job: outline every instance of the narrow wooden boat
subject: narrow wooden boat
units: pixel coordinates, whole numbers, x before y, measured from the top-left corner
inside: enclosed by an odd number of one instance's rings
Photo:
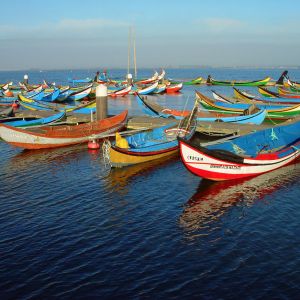
[[[218,101],[220,101],[226,103],[235,103],[235,101],[224,96],[219,93],[215,92],[217,91],[212,90],[212,94],[214,99]]]
[[[166,86],[167,88],[166,84],[158,84],[158,86],[156,88],[153,92],[153,94],[160,94],[165,92],[166,90]]]
[[[242,91],[236,88],[234,88],[235,94],[240,94],[240,98],[243,102],[250,103],[254,103],[258,104],[259,103],[272,104],[291,105],[300,104],[300,100],[296,100],[299,98],[297,97],[285,97],[285,95],[282,95],[278,94],[278,97],[274,98],[268,97],[268,99],[254,98],[247,97],[247,95]],[[273,94],[275,96],[276,94],[266,89],[260,88],[263,89],[265,93]],[[299,93],[299,97],[300,99],[300,95]]]
[[[136,93],[142,95],[146,95],[150,94],[154,92],[158,85],[158,81],[157,81],[149,86],[142,88],[137,89],[134,93]]]
[[[55,101],[57,102],[61,102],[65,101],[68,97],[73,91],[71,90],[70,86],[67,86],[67,87],[60,89],[60,92],[58,96]]]
[[[202,84],[203,82],[203,78],[201,77],[197,77],[199,78],[196,78],[192,80],[184,82],[183,81],[183,85],[195,85]]]
[[[48,124],[52,124],[58,122],[66,118],[66,114],[65,112],[61,112],[54,115],[42,118],[28,117],[30,118],[22,117],[12,117],[8,118],[0,119],[0,124],[4,124],[15,127],[25,127],[40,126]]]
[[[81,84],[86,83],[84,84],[89,83],[90,83],[94,80],[90,78],[76,79],[72,78],[68,78],[68,82],[72,84],[73,85]]]
[[[178,83],[180,84],[172,85],[173,84],[167,85],[166,89],[166,93],[170,94],[171,93],[176,93],[180,91],[183,87],[183,83]]]
[[[118,115],[98,121],[77,125],[69,126],[71,125],[47,126],[28,130],[20,128],[16,128],[11,126],[0,124],[0,137],[9,144],[26,149],[33,149],[52,148],[65,146],[87,142],[91,137],[99,139],[104,137],[108,134],[110,134],[122,129],[125,125],[128,112],[125,111]]]
[[[193,134],[191,128],[195,126],[194,116],[196,113],[196,107],[187,118],[180,125],[176,122],[167,125],[142,132],[136,133],[129,136],[123,137],[118,133],[116,133],[116,138],[115,143],[111,144],[109,148],[109,159],[112,167],[121,167],[141,163],[174,155],[178,155],[178,145],[177,136],[179,135],[184,136]]]
[[[258,125],[262,124],[266,116],[266,110],[254,109],[252,113],[240,114],[242,115],[232,114],[233,115],[202,111],[198,111],[196,117],[197,121],[208,122],[225,122],[230,123],[249,124],[253,124]],[[137,95],[136,99],[138,103],[144,112],[149,115],[152,116],[167,118],[174,118],[180,120],[188,116],[192,111],[184,110],[182,111],[173,109],[165,108],[149,100],[144,98]]]
[[[282,97],[292,99],[300,99],[300,92],[298,93],[292,91],[284,88],[278,87],[278,91],[281,98]]]
[[[128,94],[130,94],[128,93],[132,90],[132,86],[130,85],[128,86],[123,88],[116,91],[114,91],[108,92],[108,96],[112,97],[116,97],[120,96],[122,97]]]
[[[95,111],[96,107],[96,105],[95,101],[92,101],[75,106],[73,105],[68,105],[56,103],[44,102],[26,98],[22,95],[18,94],[19,100],[19,104],[23,107],[30,110],[36,110],[57,111],[61,111],[81,113],[88,114]]]
[[[44,95],[44,97],[39,101],[51,102],[55,101],[59,95],[60,94],[60,90],[58,88],[54,88],[52,91]]]
[[[215,181],[239,179],[258,175],[269,172],[284,166],[296,160],[300,155],[300,141],[299,137],[300,123],[299,119],[292,123],[258,131],[223,142],[205,147],[191,143],[186,139],[179,138],[180,152],[182,160],[186,168],[194,174],[200,177]]]
[[[210,77],[210,84],[215,85],[235,86],[258,86],[265,85],[269,82],[271,78],[269,77],[264,78],[264,79],[253,81],[239,81],[235,80],[227,81],[222,81],[216,80]]]
[[[210,111],[218,111],[224,113],[237,113],[242,114],[244,110],[250,108],[251,104],[238,103],[232,104],[218,101],[214,101],[211,99],[196,91],[196,98],[198,102],[202,105],[202,107]],[[266,109],[267,113],[267,119],[269,119],[277,122],[281,122],[291,117],[296,116],[300,114],[300,104],[294,105],[278,105],[260,104],[255,105],[261,109]]]
[[[151,78],[139,80],[139,81],[134,82],[135,85],[150,84],[154,83],[154,82],[158,81],[158,77],[159,75],[156,71],[153,76]]]
[[[245,101],[249,103],[251,103],[252,100],[255,99],[255,96],[244,91],[242,91],[234,87],[233,86],[234,94],[234,95],[237,99]]]
[[[261,95],[268,98],[278,98],[280,97],[279,93],[272,91],[269,90],[269,89],[262,87],[258,87],[258,90]]]
[[[183,85],[198,85],[204,83],[203,78],[204,77],[198,77],[196,78],[191,80],[185,81],[177,81],[170,79],[168,80],[172,83],[170,84],[176,84],[183,83]]]
[[[74,92],[70,93],[66,99],[66,100],[79,101],[86,97],[91,93],[92,89],[92,85],[90,85],[82,89],[73,91]]]
[[[158,75],[157,80],[158,81],[160,81],[164,79],[166,73],[164,69],[162,69],[160,74]]]

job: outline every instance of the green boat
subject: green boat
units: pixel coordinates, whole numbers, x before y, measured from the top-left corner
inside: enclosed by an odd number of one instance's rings
[[[229,81],[221,81],[215,80],[209,76],[208,76],[207,80],[207,84],[215,85],[230,86],[262,86],[267,84],[271,79],[271,77],[267,77],[263,79],[255,81],[239,81],[235,80]]]
[[[253,104],[237,103],[232,104],[230,103],[224,103],[220,101],[214,101],[197,91],[196,92],[196,98],[199,104],[205,109],[209,111],[216,111],[222,113],[228,113],[233,114],[235,113],[240,114],[245,113],[246,110],[250,111],[254,106]],[[285,121],[290,118],[300,115],[300,104],[291,106],[283,105],[256,105],[257,108],[262,109],[266,109],[267,113],[266,117],[265,122],[277,123]]]
[[[198,85],[204,83],[206,82],[204,82],[202,77],[199,77],[192,80],[188,81],[175,81],[171,80],[169,81],[173,84],[176,84],[183,83],[183,85]]]

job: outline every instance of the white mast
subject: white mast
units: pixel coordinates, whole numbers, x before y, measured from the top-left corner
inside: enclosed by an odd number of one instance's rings
[[[136,38],[135,34],[135,30],[134,29],[133,36],[133,43],[134,59],[134,65],[135,79],[137,78],[137,71],[136,56],[136,47],[135,38]]]

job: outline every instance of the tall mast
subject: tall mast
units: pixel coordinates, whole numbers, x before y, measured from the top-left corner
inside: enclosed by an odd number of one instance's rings
[[[130,58],[131,50],[130,52],[131,48],[131,37],[132,29],[130,26],[129,30],[128,41],[128,61],[127,74],[131,73],[130,72]]]
[[[136,44],[135,40],[136,36],[135,34],[135,30],[134,29],[133,36],[133,43],[134,59],[134,65],[135,79],[137,78],[137,71],[136,56]]]

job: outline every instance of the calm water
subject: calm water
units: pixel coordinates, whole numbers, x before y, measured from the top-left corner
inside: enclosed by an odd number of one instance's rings
[[[51,150],[23,151],[0,142],[1,161],[0,208],[0,299],[44,299],[48,298],[87,299],[300,299],[300,261],[299,257],[300,231],[300,164],[294,164],[271,173],[252,179],[233,182],[210,183],[188,173],[179,160],[175,159],[110,171],[105,166],[101,152],[91,152],[83,145]],[[211,74],[217,79],[260,79],[267,75],[278,78],[282,70],[257,70],[212,69],[208,70],[166,70],[170,78],[191,78]],[[194,87],[185,87],[181,95],[155,98],[159,103],[177,108],[192,107]],[[71,72],[53,71],[49,72],[28,72],[30,81],[37,82],[43,79],[65,84]],[[116,113],[128,107],[131,116],[142,113],[132,97],[109,101],[109,113]],[[0,72],[0,82],[22,80],[24,72]],[[93,76],[95,70],[73,71],[74,77]],[[292,70],[290,75],[292,79],[300,81],[300,70]],[[233,95],[231,87],[219,87],[218,90],[228,95]],[[122,76],[126,71],[112,69],[111,76]],[[142,70],[141,76],[152,76],[153,70]],[[209,94],[210,88],[200,86],[199,90]],[[255,93],[255,89],[244,88]]]

